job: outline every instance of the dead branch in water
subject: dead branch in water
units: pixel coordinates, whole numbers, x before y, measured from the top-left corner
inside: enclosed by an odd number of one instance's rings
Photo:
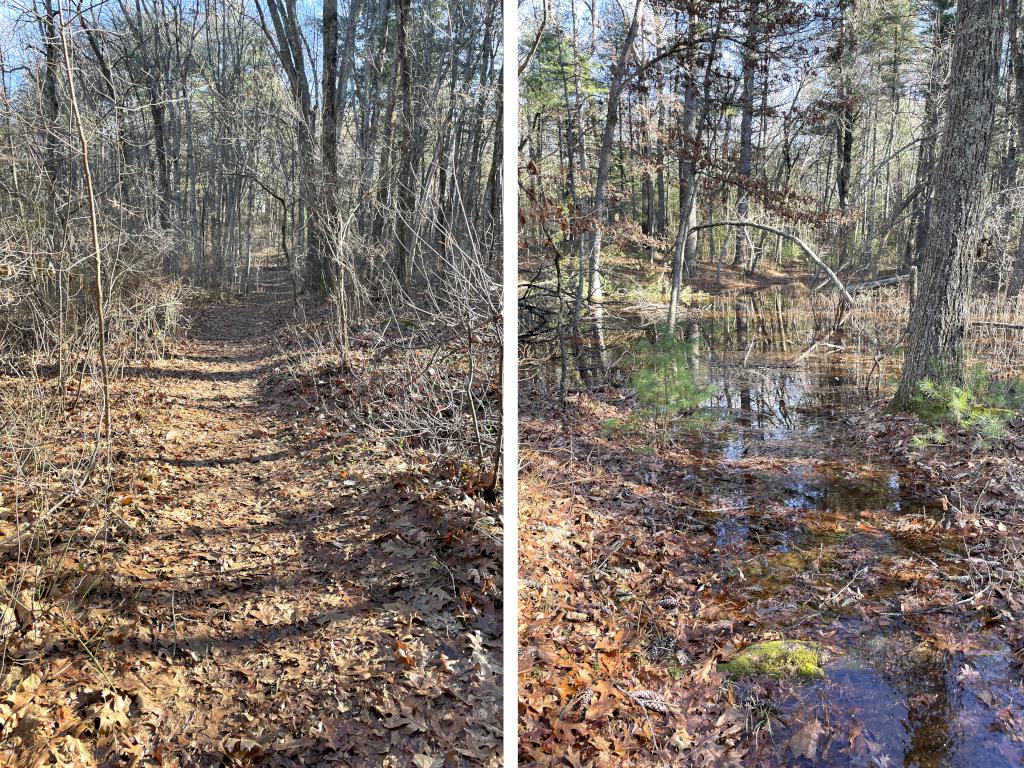
[[[851,295],[860,291],[872,290],[878,288],[901,284],[911,278],[910,274],[905,275],[897,275],[892,277],[886,278],[854,284],[848,284],[847,289]]]

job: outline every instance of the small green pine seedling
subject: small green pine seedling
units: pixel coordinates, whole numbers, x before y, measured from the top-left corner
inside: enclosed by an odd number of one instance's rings
[[[948,383],[937,383],[931,379],[923,379],[918,386],[918,395],[912,403],[913,410],[923,419],[932,423],[946,421],[976,429],[982,442],[986,444],[1006,437],[1006,420],[1015,411],[1001,406],[1005,401],[999,397],[999,390],[991,383],[983,370],[976,368],[969,375],[964,388]],[[911,444],[917,447],[945,442],[947,438],[943,430],[935,429],[914,438]]]
[[[669,424],[680,416],[696,410],[714,394],[714,388],[707,386],[701,386],[696,383],[694,374],[692,345],[670,338],[663,338],[654,343],[643,345],[642,350],[646,352],[646,357],[634,381],[638,401],[643,411],[650,415],[663,430],[667,431]]]

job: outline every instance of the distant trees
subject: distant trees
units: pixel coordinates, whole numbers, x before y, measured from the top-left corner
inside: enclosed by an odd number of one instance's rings
[[[500,7],[496,0],[460,5],[325,0],[315,9],[294,0],[118,0],[92,5],[56,0],[18,0],[5,11],[2,102],[0,110],[0,237],[2,256],[35,299],[11,311],[33,316],[47,347],[60,346],[54,330],[69,335],[84,317],[67,302],[89,271],[79,254],[82,228],[77,216],[87,200],[76,147],[68,130],[70,85],[75,85],[91,152],[108,302],[118,302],[128,274],[175,277],[242,293],[253,286],[261,268],[287,255],[295,284],[307,293],[329,296],[339,316],[338,335],[342,342],[361,302],[384,295],[403,304],[424,290],[436,292],[440,277],[455,268],[468,273],[483,265],[498,274],[500,164],[498,90]],[[75,63],[73,81],[61,67],[60,39],[65,34]],[[24,261],[7,254],[32,254]]]
[[[606,189],[608,185],[615,134],[619,119],[619,101],[622,91],[628,84],[628,72],[633,60],[633,48],[643,17],[645,7],[644,0],[637,0],[632,13],[632,17],[614,62],[611,67],[605,119],[598,148],[596,177],[593,197],[590,207],[591,225],[588,229],[590,236],[588,259],[589,282],[588,297],[593,313],[593,341],[594,365],[599,373],[606,373],[607,367],[604,334],[600,262],[604,224]]]
[[[921,271],[921,289],[934,304],[919,303],[909,330],[908,377],[918,377],[920,357],[935,357],[952,342],[931,346],[926,317],[945,327],[968,297],[972,282],[1012,303],[1024,285],[1024,196],[1018,183],[1017,155],[1024,142],[1024,60],[1019,3],[990,3],[980,15],[997,15],[983,34],[973,28],[977,2],[953,4],[944,0],[856,3],[838,0],[812,5],[784,0],[713,0],[649,5],[636,14],[643,20],[631,38],[634,4],[619,13],[598,12],[568,0],[536,1],[523,11],[523,207],[521,240],[531,248],[522,261],[531,268],[525,333],[562,329],[583,378],[602,369],[602,336],[623,305],[628,286],[614,284],[613,274],[643,273],[637,280],[660,286],[667,317],[659,333],[678,333],[678,305],[687,277],[707,264],[713,279],[810,267],[813,286],[834,284],[841,304],[850,304],[840,286]],[[939,253],[969,256],[946,292],[931,282],[944,268]],[[961,24],[986,57],[984,67],[957,47]],[[555,292],[540,277],[556,259],[560,272]],[[632,40],[628,68],[621,61],[626,40]],[[610,157],[609,172],[602,173],[601,158]],[[950,375],[959,369],[954,350]]]

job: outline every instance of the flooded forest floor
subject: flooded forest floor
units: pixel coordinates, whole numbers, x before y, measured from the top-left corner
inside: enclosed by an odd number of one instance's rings
[[[656,765],[1006,767],[1024,764],[1024,686],[1021,673],[1024,607],[1024,472],[1024,424],[1018,415],[997,442],[954,427],[941,445],[916,439],[926,428],[913,417],[888,414],[876,356],[862,353],[862,339],[848,339],[800,360],[802,345],[774,345],[746,312],[717,297],[688,330],[695,343],[680,362],[707,391],[701,406],[675,416],[669,429],[642,411],[634,373],[644,362],[634,343],[610,347],[619,375],[601,390],[572,389],[561,407],[550,370],[524,367],[521,386],[520,572],[520,760],[534,766]],[[809,669],[756,667],[752,675],[735,673],[766,640],[810,652]],[[778,301],[780,328],[793,339],[804,339],[797,310]]]
[[[54,507],[45,527],[47,549],[34,568],[19,567],[16,522],[52,489],[42,486],[2,487],[4,582],[20,586],[16,615],[2,614],[3,690],[0,694],[0,765],[147,766],[275,765],[492,766],[500,764],[500,529],[496,504],[468,495],[427,456],[403,451],[323,407],[324,392],[345,390],[343,373],[291,375],[287,352],[275,341],[291,308],[286,292],[194,306],[188,337],[172,343],[165,359],[129,365],[113,387],[115,433],[110,474],[95,471],[81,494]],[[58,491],[84,475],[69,457],[95,439],[96,414],[70,394],[65,419],[52,425],[61,473],[48,479]]]

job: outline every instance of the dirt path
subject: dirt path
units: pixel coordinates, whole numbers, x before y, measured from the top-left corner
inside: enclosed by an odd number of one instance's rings
[[[55,636],[37,664],[41,684],[35,697],[56,719],[22,743],[78,764],[117,765],[211,765],[215,764],[452,766],[497,765],[500,736],[500,636],[492,586],[480,579],[501,572],[492,551],[469,548],[464,499],[382,445],[322,416],[294,392],[298,386],[275,368],[282,362],[271,338],[289,304],[266,294],[237,304],[202,306],[195,311],[188,339],[174,345],[166,360],[129,369],[114,393],[120,430],[116,453],[120,476],[115,507],[124,520],[121,537],[105,543],[71,569],[64,586],[79,611],[65,610],[61,620],[82,642]],[[84,641],[96,663],[81,650]]]

